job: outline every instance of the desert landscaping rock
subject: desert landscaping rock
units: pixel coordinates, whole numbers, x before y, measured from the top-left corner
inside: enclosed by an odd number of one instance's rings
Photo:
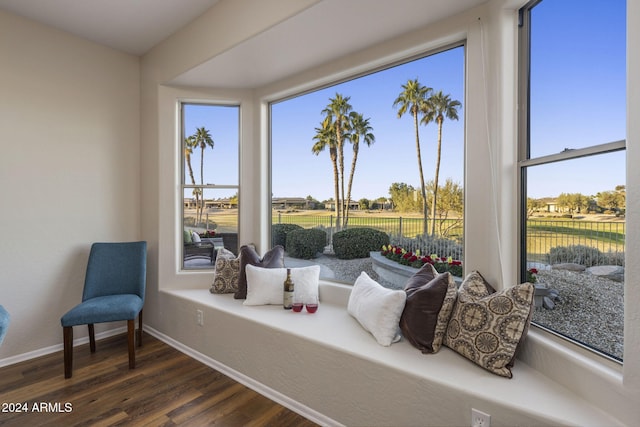
[[[597,276],[608,279],[613,280],[617,282],[624,282],[624,268],[620,266],[610,265],[608,266],[594,266],[587,269],[586,271],[591,274]]]
[[[560,264],[555,264],[551,266],[551,269],[556,270],[565,270],[569,271],[580,272],[585,271],[586,267],[583,265],[575,263],[558,263]]]

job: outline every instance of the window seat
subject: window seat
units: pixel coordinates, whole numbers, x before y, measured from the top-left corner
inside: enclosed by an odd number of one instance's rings
[[[245,306],[231,295],[211,295],[207,289],[161,290],[161,298],[169,298],[181,316],[175,316],[159,330],[188,348],[264,385],[267,389],[288,397],[291,401],[280,402],[305,415],[305,407],[324,418],[314,418],[323,424],[366,425],[470,425],[471,407],[490,414],[492,425],[547,425],[614,426],[622,423],[521,361],[516,361],[511,380],[490,373],[445,347],[436,354],[424,355],[404,340],[387,347],[380,346],[347,312],[346,307],[351,287],[334,283],[320,282],[320,308],[316,314],[295,313],[278,306]],[[198,326],[194,319],[196,310],[204,311],[204,326]]]

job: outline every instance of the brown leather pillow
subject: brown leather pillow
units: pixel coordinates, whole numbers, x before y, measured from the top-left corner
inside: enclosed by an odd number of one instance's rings
[[[261,258],[252,246],[245,245],[240,248],[240,267],[238,285],[238,290],[234,295],[234,299],[246,299],[247,295],[247,286],[246,265],[251,265],[266,268],[284,268],[284,248],[281,246],[276,246],[270,250]]]
[[[404,290],[408,292],[424,285],[433,279],[439,274],[433,265],[427,263],[422,266],[414,275],[409,278],[405,285]]]
[[[453,277],[447,272],[438,275],[434,268],[427,264],[409,280],[405,288],[407,298],[400,322],[400,327],[404,337],[414,346],[424,353],[435,353],[440,349],[450,316],[456,300],[457,290]],[[437,275],[434,278],[434,271]]]

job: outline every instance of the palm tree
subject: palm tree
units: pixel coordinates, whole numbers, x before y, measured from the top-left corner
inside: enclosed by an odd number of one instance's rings
[[[341,215],[338,200],[340,200],[339,185],[339,176],[337,160],[337,153],[336,132],[331,126],[327,127],[323,125],[319,128],[315,128],[317,134],[312,138],[315,142],[312,148],[312,152],[317,155],[328,147],[331,161],[333,166],[334,182],[335,203],[336,223],[337,227],[339,227]]]
[[[350,116],[351,130],[349,139],[352,145],[353,153],[351,168],[347,190],[346,205],[346,209],[343,218],[344,227],[346,227],[348,223],[349,205],[351,197],[352,184],[358,156],[360,139],[362,136],[362,142],[369,146],[375,142],[375,137],[372,133],[373,129],[370,125],[369,118],[365,119],[361,113],[351,112]]]
[[[412,114],[414,121],[415,136],[417,157],[420,179],[421,191],[423,203],[423,232],[427,234],[427,220],[428,214],[426,192],[421,156],[418,127],[418,115],[424,108],[428,97],[434,89],[421,85],[417,79],[409,80],[406,85],[402,85],[402,91],[393,104],[394,107],[399,107],[397,117],[400,118],[408,111]]]
[[[203,172],[203,167],[204,151],[207,147],[214,148],[214,142],[209,132],[206,128],[202,127],[196,129],[196,133],[193,135],[195,142],[195,147],[199,146],[201,150],[200,169],[201,181],[201,185],[204,185]],[[199,224],[202,220],[202,214],[205,206],[204,197],[204,192],[201,198],[201,204],[200,215],[198,219]]]
[[[191,156],[196,145],[194,135],[189,137],[185,138],[184,153],[185,151],[185,158],[188,168],[189,175],[191,179],[192,185],[196,185],[193,171],[191,163]],[[199,194],[194,187],[193,195],[194,194],[196,198],[196,218],[198,217],[199,207],[200,209],[199,200]]]
[[[351,97],[344,97],[340,94],[336,93],[335,97],[329,99],[330,103],[322,112],[325,116],[322,126],[326,128],[330,127],[335,131],[336,137],[336,147],[338,159],[339,176],[342,199],[342,207],[343,217],[345,211],[344,202],[344,154],[343,150],[344,142],[344,136],[348,133],[350,125],[349,114],[352,110],[352,106],[348,102]],[[337,203],[340,203],[340,199],[337,199]]]
[[[444,95],[442,91],[439,91],[429,98],[423,110],[424,115],[421,122],[426,125],[434,120],[438,126],[438,136],[436,162],[431,215],[432,221],[430,234],[435,235],[435,219],[437,198],[439,174],[441,155],[442,128],[445,117],[452,120],[458,120],[458,108],[462,105],[459,101],[451,99],[449,94]]]

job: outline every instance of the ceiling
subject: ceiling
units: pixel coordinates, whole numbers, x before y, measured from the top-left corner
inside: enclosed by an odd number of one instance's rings
[[[127,53],[141,55],[213,6],[219,0],[0,0],[0,8],[16,14]]]
[[[277,81],[285,77],[341,57],[451,16],[483,3],[488,0],[322,0],[289,19],[216,56],[175,78],[172,83],[185,85],[236,88],[253,88]],[[0,8],[125,52],[141,55],[201,14],[220,0],[0,0]]]

